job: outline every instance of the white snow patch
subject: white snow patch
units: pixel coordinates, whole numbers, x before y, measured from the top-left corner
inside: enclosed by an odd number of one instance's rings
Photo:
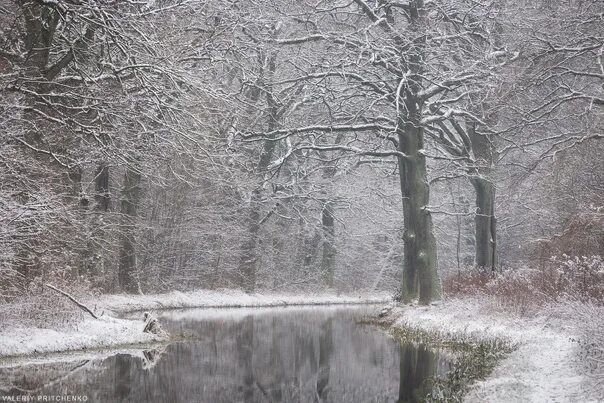
[[[391,301],[391,296],[385,293],[374,295],[341,295],[323,294],[319,295],[257,294],[247,294],[241,291],[229,290],[214,291],[201,290],[185,293],[181,292],[153,295],[105,295],[93,300],[86,301],[87,305],[98,307],[107,313],[98,320],[86,319],[69,328],[59,330],[36,328],[13,328],[0,330],[0,357],[47,354],[47,353],[113,347],[130,344],[161,342],[162,337],[143,332],[145,323],[141,321],[111,318],[109,311],[126,313],[142,310],[177,308],[257,307],[270,307],[316,305],[330,305],[384,303]]]
[[[232,308],[189,308],[173,310],[167,310],[156,314],[160,320],[167,319],[173,321],[202,321],[217,320],[240,321],[252,315],[255,317],[261,317],[265,315],[271,315],[288,313],[289,314],[312,313],[316,315],[332,315],[337,312],[345,312],[352,305],[338,304],[337,305],[323,306],[318,310],[316,306],[308,305],[254,307]],[[373,315],[377,312],[368,308],[367,316]]]
[[[385,293],[366,295],[307,294],[303,295],[283,294],[249,294],[235,290],[221,290],[217,291],[207,290],[200,290],[188,292],[172,292],[164,294],[148,295],[105,295],[93,302],[113,312],[128,312],[157,309],[190,308],[252,307],[296,306],[303,305],[326,305],[353,304],[386,303],[392,300],[391,295]]]
[[[479,298],[475,299],[452,299],[438,305],[427,307],[414,306],[397,308],[393,314],[400,316],[393,326],[405,326],[453,334],[477,340],[483,340],[497,338],[509,341],[518,347],[513,352],[503,359],[488,378],[473,385],[463,400],[469,402],[567,402],[590,401],[584,388],[585,377],[580,374],[575,362],[578,345],[572,341],[573,331],[569,325],[545,314],[530,318],[519,318],[486,308],[487,304]]]
[[[3,329],[0,333],[0,357],[23,355],[44,354],[54,352],[103,348],[120,345],[157,342],[163,339],[155,335],[143,332],[144,322],[131,320],[119,319],[103,316],[99,320],[87,319],[78,323],[70,328],[62,330],[35,328],[23,328]]]

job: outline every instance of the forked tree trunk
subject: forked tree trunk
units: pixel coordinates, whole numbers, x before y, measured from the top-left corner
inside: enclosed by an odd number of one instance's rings
[[[424,68],[425,26],[425,12],[422,0],[415,0],[409,3],[409,14],[413,28],[417,35],[412,50],[403,62],[409,66],[410,74],[408,88],[403,89],[404,103],[398,117],[398,150],[404,154],[398,161],[401,191],[403,200],[404,228],[403,240],[404,244],[404,257],[401,290],[401,300],[407,304],[417,297],[420,304],[428,304],[434,300],[440,299],[440,283],[437,271],[437,253],[431,214],[428,208],[430,191],[427,175],[426,158],[424,154],[424,131],[421,125],[422,101],[417,94],[421,89],[422,73]]]

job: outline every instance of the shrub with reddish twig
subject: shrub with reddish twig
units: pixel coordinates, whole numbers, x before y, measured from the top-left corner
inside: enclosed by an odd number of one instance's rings
[[[444,279],[443,284],[444,295],[450,297],[479,295],[492,297],[496,305],[516,311],[523,314],[541,307],[545,304],[558,301],[564,299],[600,305],[604,305],[604,264],[600,256],[584,257],[571,257],[564,255],[560,258],[552,258],[550,264],[537,269],[524,268],[503,270],[500,274],[471,269],[453,274]]]

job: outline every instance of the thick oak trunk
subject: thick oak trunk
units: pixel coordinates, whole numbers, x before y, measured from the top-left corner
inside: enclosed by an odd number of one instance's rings
[[[399,134],[399,149],[408,157],[399,159],[399,167],[400,183],[403,199],[404,229],[403,239],[404,245],[404,257],[402,283],[401,290],[403,302],[407,303],[418,297],[421,304],[428,304],[433,300],[440,299],[440,283],[437,272],[437,254],[431,214],[428,208],[430,188],[427,179],[426,159],[422,152],[423,146],[423,129],[409,122]]]
[[[440,299],[440,283],[437,271],[437,253],[431,214],[428,207],[429,203],[430,189],[427,177],[426,158],[424,154],[424,132],[421,122],[423,104],[418,94],[421,89],[422,73],[424,69],[425,27],[425,11],[422,0],[413,0],[409,6],[409,14],[413,30],[417,35],[407,59],[402,62],[408,64],[411,75],[408,80],[409,84],[398,96],[403,96],[404,105],[397,104],[398,118],[398,150],[406,157],[399,157],[398,165],[403,202],[404,224],[403,240],[404,244],[404,257],[401,290],[401,298],[406,304],[419,297],[419,304],[428,304],[434,300]]]

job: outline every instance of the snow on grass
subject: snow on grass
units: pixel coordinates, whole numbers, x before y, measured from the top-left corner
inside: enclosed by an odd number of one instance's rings
[[[161,342],[161,337],[143,332],[144,324],[142,320],[138,321],[111,318],[111,312],[122,313],[144,310],[178,308],[261,307],[295,306],[310,305],[328,305],[382,303],[389,302],[392,298],[386,294],[370,295],[339,295],[323,294],[319,295],[249,294],[239,291],[226,290],[222,291],[211,291],[202,290],[185,293],[181,292],[153,295],[106,295],[86,302],[88,306],[95,307],[97,312],[106,312],[100,320],[86,319],[63,329],[46,329],[27,327],[7,328],[0,330],[0,357],[43,354],[55,352],[105,348],[131,344]]]
[[[322,306],[319,310],[316,305],[271,306],[258,307],[218,308],[189,308],[169,310],[155,313],[159,320],[166,319],[173,321],[197,321],[226,320],[235,322],[243,320],[249,316],[260,317],[267,315],[272,315],[288,313],[289,314],[312,314],[316,316],[323,316],[328,317],[338,312],[347,312],[351,305],[339,304],[332,305]],[[373,308],[367,308],[367,315],[375,315],[381,306],[377,305]]]
[[[138,321],[112,318],[104,315],[100,320],[86,319],[68,328],[59,330],[35,328],[21,328],[3,329],[0,333],[0,357],[43,354],[55,352],[104,348],[122,345],[142,343],[151,343],[161,341],[161,337],[147,333],[143,333],[144,324],[142,320]]]
[[[150,295],[105,295],[93,303],[114,312],[119,312],[123,313],[143,310],[185,308],[209,308],[232,307],[261,307],[284,306],[313,305],[360,304],[375,303],[386,303],[391,301],[392,297],[386,293],[366,295],[307,294],[303,295],[283,294],[249,294],[235,290],[222,290],[218,291],[204,290],[187,292],[172,292],[164,294]]]
[[[581,375],[575,363],[578,345],[571,340],[574,335],[572,326],[546,313],[529,318],[517,317],[490,309],[485,301],[479,298],[466,298],[449,300],[438,305],[427,307],[414,306],[397,308],[394,314],[399,316],[394,326],[405,326],[455,335],[472,340],[503,339],[518,347],[509,355],[503,359],[488,378],[473,385],[463,400],[469,402],[566,402],[589,401],[585,387],[585,377]]]

